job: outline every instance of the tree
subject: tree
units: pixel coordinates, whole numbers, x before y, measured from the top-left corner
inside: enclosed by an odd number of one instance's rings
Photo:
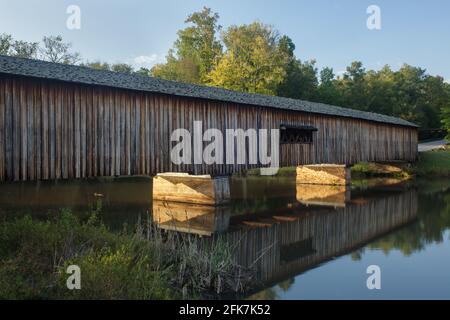
[[[35,42],[30,42],[14,40],[11,35],[5,33],[0,35],[0,55],[5,55],[18,57],[25,58],[36,58],[37,53],[39,44]]]
[[[446,129],[448,133],[447,135],[447,139],[450,139],[450,99],[449,99],[446,104],[441,107],[441,121],[444,129]],[[444,88],[446,93],[449,98],[450,95],[450,84],[446,83],[444,83]]]
[[[444,128],[445,129],[447,130],[447,139],[450,139],[450,104],[448,104],[448,105],[442,108],[441,113],[442,119],[441,121]]]
[[[134,72],[134,70],[132,66],[128,64],[124,63],[119,63],[111,65],[111,71],[117,72],[130,74]]]
[[[289,61],[289,56],[279,46],[279,34],[269,26],[258,22],[247,25],[235,26],[230,27],[221,36],[226,47],[226,51],[221,59],[209,75],[209,84],[230,89],[246,92],[268,94],[272,95],[276,94],[278,86],[283,82],[286,74],[286,66]]]
[[[323,103],[339,105],[341,101],[340,91],[338,89],[336,85],[336,81],[334,72],[332,68],[326,67],[320,71],[320,83],[318,87],[317,97],[316,100]]]
[[[152,75],[158,77],[171,80],[175,80],[194,83],[206,83],[207,76],[219,58],[222,52],[222,45],[217,39],[216,34],[222,28],[218,24],[219,15],[212,12],[210,8],[204,7],[202,11],[193,13],[186,19],[185,23],[190,23],[192,25],[178,32],[178,39],[175,41],[174,46],[167,55],[165,64],[157,64],[152,69]]]
[[[340,91],[342,89],[342,101],[346,107],[361,110],[368,110],[365,92],[365,77],[366,71],[363,67],[362,62],[358,61],[353,61],[351,65],[347,67],[342,80],[338,82]]]
[[[110,71],[111,70],[111,66],[108,63],[99,61],[90,62],[88,61],[88,62],[79,64],[82,66],[87,67],[94,69],[101,70],[106,70]]]
[[[441,124],[442,110],[444,110],[450,106],[450,94],[449,85],[445,83],[443,78],[439,76],[435,76],[427,75],[424,80],[423,87],[423,93],[419,102],[419,107],[422,114],[423,119],[421,124],[425,127],[430,128],[440,128]]]
[[[186,57],[176,58],[173,52],[173,50],[169,50],[166,60],[167,60],[165,64],[156,64],[151,70],[152,76],[168,80],[171,80],[189,83],[201,83],[199,67],[197,61],[192,57],[188,56]]]
[[[43,48],[40,49],[42,59],[48,61],[56,63],[75,64],[79,62],[80,58],[80,54],[76,52],[69,52],[73,44],[63,42],[62,36],[58,35],[59,36],[45,36],[43,39]]]
[[[364,84],[366,108],[368,111],[391,115],[395,114],[394,106],[397,100],[397,94],[395,88],[395,74],[387,64],[381,70],[377,71],[370,70],[365,75]]]
[[[318,85],[317,72],[315,65],[315,61],[313,60],[303,63],[294,56],[295,45],[288,36],[282,36],[278,45],[281,51],[287,55],[286,74],[283,80],[278,87],[276,95],[281,96],[299,99],[312,100],[316,98]]]
[[[426,74],[424,69],[418,68],[405,64],[395,73],[395,89],[397,93],[397,100],[393,108],[393,113],[397,116],[399,116],[407,120],[420,123],[422,119],[420,113],[420,97],[423,91],[423,83]]]
[[[38,48],[39,50],[39,44],[38,42],[34,42],[18,41],[17,40],[12,43],[12,50],[9,55],[22,58],[34,59],[37,58]]]
[[[135,72],[137,74],[143,76],[151,76],[151,70],[143,67],[140,68],[140,69]]]
[[[9,55],[10,53],[10,48],[11,50],[13,40],[11,35],[3,33],[3,34],[0,35],[0,55]]]
[[[104,70],[117,72],[131,74],[135,72],[133,66],[129,65],[130,64],[122,63],[110,64],[106,62],[96,61],[92,62],[90,62],[82,63],[81,66],[87,67],[99,70]],[[141,70],[136,73],[142,72],[143,67]]]

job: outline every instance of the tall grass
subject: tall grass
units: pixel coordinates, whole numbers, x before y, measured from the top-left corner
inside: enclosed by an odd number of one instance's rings
[[[419,160],[416,167],[415,166],[414,172],[419,176],[428,177],[432,176],[437,177],[450,177],[450,150],[438,150],[425,152],[419,154]]]
[[[225,241],[218,239],[214,241],[205,241],[189,235],[166,233],[147,223],[139,223],[133,231],[112,232],[100,222],[96,213],[83,222],[69,211],[63,210],[59,216],[47,221],[39,221],[28,216],[0,222],[0,298],[5,299],[152,299],[197,298],[212,295],[245,290],[251,282],[252,271],[235,264],[233,257],[232,250]],[[66,286],[67,275],[66,270],[69,265],[78,265],[81,270],[81,290],[69,290]]]

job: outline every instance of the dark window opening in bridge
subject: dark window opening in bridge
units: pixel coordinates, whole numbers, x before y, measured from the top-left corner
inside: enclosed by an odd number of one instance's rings
[[[286,245],[282,245],[280,249],[280,259],[282,264],[292,262],[308,256],[313,254],[317,251],[313,247],[313,242],[312,238],[306,238],[308,239],[301,240],[297,242]]]
[[[282,124],[280,127],[280,144],[311,144],[313,141],[313,132],[318,130],[315,127],[306,125],[290,125]]]

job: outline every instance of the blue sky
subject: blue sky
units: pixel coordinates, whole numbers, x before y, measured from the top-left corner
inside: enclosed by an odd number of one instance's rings
[[[289,35],[296,45],[296,55],[303,60],[316,58],[318,67],[328,66],[333,67],[336,73],[342,72],[351,61],[361,60],[368,69],[377,69],[386,63],[397,69],[403,62],[426,68],[429,73],[442,76],[450,82],[450,1],[443,0],[415,1],[398,0],[394,1],[370,0],[319,0],[311,1],[289,0],[237,0],[194,1],[189,0],[140,1],[88,0],[79,1],[42,0],[0,0],[0,33],[11,33],[15,38],[30,41],[39,41],[43,35],[61,34],[65,40],[72,42],[75,50],[81,52],[83,59],[131,63],[137,66],[149,66],[153,63],[162,61],[176,37],[176,31],[184,27],[184,21],[188,14],[207,5],[220,14],[220,24],[225,28],[232,24],[250,23],[256,20],[273,25],[280,33]],[[81,8],[81,30],[66,29],[66,8],[73,3]],[[373,3],[381,8],[381,30],[368,30],[366,26],[367,15],[366,10]]]

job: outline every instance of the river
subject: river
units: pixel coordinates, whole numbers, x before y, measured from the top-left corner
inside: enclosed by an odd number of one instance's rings
[[[351,188],[304,185],[297,185],[293,177],[233,177],[231,187],[232,202],[229,206],[217,208],[151,201],[152,180],[144,177],[112,178],[51,182],[21,182],[0,184],[0,215],[18,215],[29,214],[40,219],[57,214],[61,208],[68,208],[81,215],[93,208],[101,209],[102,220],[114,230],[121,230],[124,225],[134,225],[137,221],[150,217],[161,229],[194,234],[207,240],[220,234],[233,244],[235,258],[241,265],[250,266],[256,270],[256,285],[251,291],[230,298],[273,299],[450,299],[450,180],[420,180],[401,182],[392,179],[359,181],[353,181]],[[368,266],[376,266],[379,270],[380,289],[368,289]]]

